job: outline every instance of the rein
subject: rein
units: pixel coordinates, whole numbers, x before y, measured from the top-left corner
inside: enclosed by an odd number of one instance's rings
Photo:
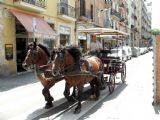
[[[89,71],[85,71],[81,70],[79,71],[75,71],[75,69],[74,69],[76,65],[77,64],[73,64],[73,65],[67,67],[62,70],[61,73],[65,76],[69,76],[67,77],[72,76],[82,76],[80,75],[89,76],[98,77],[96,74]]]
[[[39,75],[41,74],[45,72],[43,71],[48,68],[50,62],[48,61],[47,63],[47,57],[46,60],[47,64],[41,65],[39,63],[39,59],[35,57],[40,55],[40,51],[39,53],[40,49],[42,53],[43,52],[44,55],[44,51],[39,48],[38,49],[38,50],[33,52],[32,54],[32,58],[31,56],[32,60],[31,58],[33,68],[31,68],[36,70],[38,76]],[[36,59],[36,60],[35,61],[35,59]],[[35,69],[35,68],[36,68],[37,69]]]

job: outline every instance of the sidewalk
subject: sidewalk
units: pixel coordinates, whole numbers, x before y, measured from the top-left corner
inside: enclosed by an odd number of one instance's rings
[[[34,73],[35,72],[28,72],[28,73],[12,76],[0,76],[0,92],[2,92],[10,90],[17,87],[23,86],[29,84],[35,83],[38,82],[38,81],[35,76]]]

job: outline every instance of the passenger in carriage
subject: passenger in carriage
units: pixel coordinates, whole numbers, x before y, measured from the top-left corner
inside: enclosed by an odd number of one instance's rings
[[[111,48],[111,43],[109,42],[105,42],[104,45],[104,49],[106,50],[110,50]]]

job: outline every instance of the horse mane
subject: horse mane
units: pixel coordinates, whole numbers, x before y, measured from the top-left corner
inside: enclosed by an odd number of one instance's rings
[[[81,54],[80,50],[76,47],[72,46],[66,48],[70,54],[71,54],[75,61],[76,62],[80,60]]]
[[[50,53],[47,47],[41,44],[38,44],[39,47],[44,50],[44,52],[48,55],[46,56],[50,57]]]

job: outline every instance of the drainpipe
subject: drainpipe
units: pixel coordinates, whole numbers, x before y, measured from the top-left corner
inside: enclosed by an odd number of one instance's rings
[[[96,5],[96,0],[94,0],[94,6],[93,4],[94,10],[94,21],[96,24],[96,8],[97,10]]]

